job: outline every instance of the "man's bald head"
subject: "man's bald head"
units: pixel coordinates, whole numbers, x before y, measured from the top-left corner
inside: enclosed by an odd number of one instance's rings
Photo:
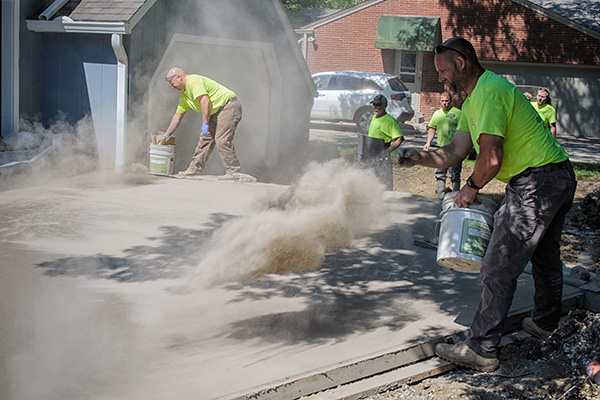
[[[174,67],[170,69],[165,78],[168,83],[174,88],[180,91],[185,89],[186,77],[187,76],[181,68],[177,67]]]

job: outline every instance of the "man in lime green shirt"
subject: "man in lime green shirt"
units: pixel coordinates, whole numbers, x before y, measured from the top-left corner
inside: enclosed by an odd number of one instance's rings
[[[551,105],[550,91],[546,88],[539,88],[536,99],[531,102],[531,104],[538,113],[542,119],[544,123],[550,130],[553,136],[556,138],[556,110]],[[533,97],[530,93],[525,93],[526,97],[531,101]]]
[[[398,123],[395,118],[390,115],[386,112],[387,104],[387,98],[383,95],[376,95],[371,102],[374,114],[371,120],[367,136],[359,134],[359,148],[358,161],[365,166],[373,169],[376,175],[384,184],[387,190],[393,190],[393,168],[390,157],[391,152],[398,148],[404,139]]]
[[[468,95],[462,106],[462,113],[453,142],[432,152],[420,152],[413,149],[400,149],[399,162],[405,166],[419,164],[438,168],[452,165],[464,159],[474,147],[478,155],[474,169],[465,186],[456,194],[454,201],[458,207],[468,207],[474,203],[480,190],[494,177],[507,183],[506,193],[501,205],[494,215],[493,228],[487,249],[481,265],[480,279],[483,285],[483,291],[466,340],[456,344],[438,344],[435,349],[437,355],[455,364],[482,371],[493,371],[499,367],[498,352],[504,321],[511,306],[517,283],[517,279],[531,260],[534,283],[534,305],[532,316],[522,320],[522,329],[541,340],[546,339],[558,326],[561,314],[563,272],[560,256],[560,240],[565,217],[572,205],[576,184],[574,173],[566,152],[551,134],[522,92],[509,82],[481,66],[471,43],[462,38],[451,38],[442,45],[436,46],[434,62],[440,81],[455,92],[465,91]]]
[[[453,107],[451,93],[445,90],[440,96],[441,109],[435,111],[429,123],[429,127],[427,141],[422,150],[428,151],[432,143],[433,139],[437,133],[437,146],[442,147],[450,143],[453,138],[460,118],[461,112],[458,108]],[[438,199],[442,199],[446,190],[446,180],[449,170],[450,180],[452,183],[452,190],[456,191],[460,190],[462,162],[448,168],[435,168],[434,175],[436,179],[436,195]]]
[[[200,175],[215,145],[226,170],[226,174],[218,178],[222,180],[238,180],[235,175],[240,175],[241,167],[237,157],[233,143],[236,128],[242,117],[242,107],[234,92],[213,80],[203,76],[192,74],[186,74],[181,68],[175,67],[170,69],[166,77],[167,82],[175,89],[182,92],[180,96],[177,108],[165,133],[167,137],[173,134],[181,122],[185,114],[189,110],[201,113],[203,121],[199,141],[187,170],[179,172],[178,176],[183,177],[195,175]]]
[[[404,139],[402,132],[396,119],[386,112],[387,104],[387,98],[383,95],[376,95],[371,102],[373,106],[374,114],[369,126],[368,136],[384,140],[385,151],[388,155],[401,145]]]

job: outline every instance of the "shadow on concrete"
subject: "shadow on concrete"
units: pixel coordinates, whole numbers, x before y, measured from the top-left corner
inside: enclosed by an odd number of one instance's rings
[[[446,270],[435,264],[436,251],[417,248],[405,239],[412,240],[414,232],[403,226],[395,226],[368,237],[368,248],[345,248],[328,254],[318,271],[285,276],[269,275],[261,278],[230,284],[228,289],[239,293],[234,301],[264,300],[280,296],[287,297],[303,296],[307,307],[300,311],[278,312],[238,321],[231,326],[228,337],[239,340],[258,339],[271,343],[295,344],[301,342],[317,344],[329,341],[342,342],[352,335],[372,331],[384,327],[397,332],[421,318],[424,304],[430,307],[433,303],[450,314],[459,314],[458,322],[462,321],[466,327],[471,322],[473,303],[478,301],[480,293],[478,274],[462,274]],[[417,219],[415,223],[416,230],[430,231],[432,223],[431,219]],[[437,328],[432,328],[423,334],[428,337],[436,337],[446,333]],[[467,292],[460,288],[471,288]]]
[[[600,163],[600,157],[598,153],[599,145],[599,141],[596,139],[591,139],[567,137],[562,137],[558,136],[557,140],[562,145],[569,155],[571,161],[587,163]]]
[[[160,228],[163,233],[162,237],[152,237],[148,239],[156,242],[156,246],[138,246],[123,250],[125,254],[122,258],[100,254],[92,256],[69,257],[41,263],[37,265],[48,276],[74,276],[95,279],[108,279],[120,282],[137,282],[180,277],[184,270],[184,266],[197,265],[201,257],[202,246],[209,241],[215,230],[219,228],[227,221],[234,217],[230,215],[221,213],[211,215],[208,229],[195,230],[185,229],[173,226],[165,226]]]
[[[423,307],[439,308],[450,314],[465,314],[464,325],[469,324],[473,303],[477,301],[480,295],[478,274],[462,274],[443,269],[435,263],[436,252],[413,245],[414,237],[430,237],[434,230],[434,221],[428,216],[415,218],[407,224],[396,224],[362,239],[358,244],[328,253],[318,270],[286,275],[267,275],[257,278],[229,282],[223,288],[236,294],[231,302],[270,300],[300,299],[304,309],[284,312],[277,306],[271,313],[267,305],[262,316],[240,319],[233,323],[221,334],[236,340],[256,339],[269,343],[293,344],[302,343],[344,342],[352,335],[386,328],[397,332],[423,317]],[[124,250],[125,255],[121,257],[102,255],[64,258],[38,264],[47,276],[75,276],[96,279],[108,279],[120,282],[136,282],[181,277],[186,270],[185,266],[196,265],[201,261],[202,247],[223,224],[234,217],[222,213],[212,215],[206,229],[192,230],[169,226],[162,227],[163,236],[149,238],[156,242],[156,246],[137,246]],[[418,213],[421,208],[436,208],[439,204],[418,202],[402,212],[407,214]],[[446,333],[433,327],[423,332],[426,337],[436,337]]]

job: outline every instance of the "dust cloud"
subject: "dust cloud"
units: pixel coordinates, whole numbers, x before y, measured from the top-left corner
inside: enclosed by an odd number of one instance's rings
[[[284,274],[314,270],[320,266],[326,252],[349,245],[352,240],[370,233],[382,224],[384,186],[370,170],[363,170],[352,167],[344,160],[338,159],[323,164],[310,163],[299,180],[280,201],[280,206],[232,221],[216,232],[208,245],[209,251],[196,270],[196,278],[204,284],[211,285],[233,279],[254,277],[266,274]]]
[[[65,121],[65,117],[59,115],[56,121],[46,129],[41,123],[22,120],[20,122],[20,131],[2,138],[2,151],[0,155],[0,190],[8,190],[31,185],[46,184],[57,179],[89,172],[98,168],[98,161],[95,138],[91,116],[84,117],[73,125]]]

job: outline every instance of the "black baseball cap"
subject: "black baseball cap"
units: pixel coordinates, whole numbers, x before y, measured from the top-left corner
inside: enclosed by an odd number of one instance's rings
[[[382,103],[387,105],[388,102],[386,97],[383,95],[376,95],[370,103]]]

